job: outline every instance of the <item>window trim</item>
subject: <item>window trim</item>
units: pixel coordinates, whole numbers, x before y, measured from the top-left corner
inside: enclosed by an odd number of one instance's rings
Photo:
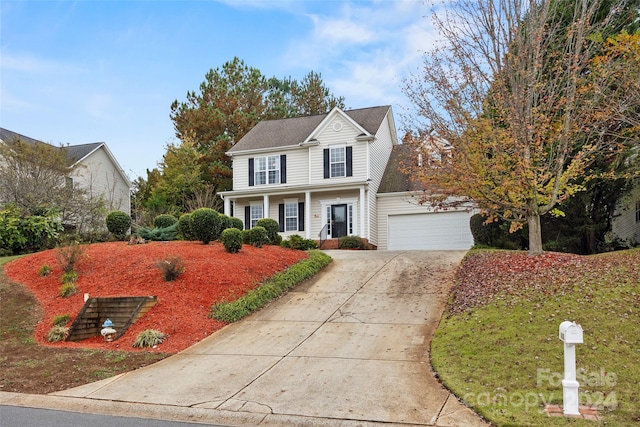
[[[284,232],[295,232],[299,231],[299,204],[298,199],[284,199]],[[293,206],[295,211],[295,215],[288,215],[288,211],[287,209],[288,205],[289,207]],[[295,218],[294,228],[289,228],[288,225],[289,225],[287,220],[291,220],[291,219]]]
[[[264,207],[262,203],[256,202],[252,202],[249,206],[249,214],[250,216],[249,221],[250,229],[254,228],[256,225],[257,221],[263,218],[264,218]],[[254,212],[254,208],[260,208],[259,211],[259,217],[256,216],[257,212]]]
[[[347,164],[346,145],[335,145],[329,147],[329,178],[341,178],[347,176]],[[333,161],[333,155],[334,151],[341,150],[342,154],[342,160],[338,162],[339,161]],[[334,174],[334,165],[339,165],[342,164],[342,174],[340,175]]]

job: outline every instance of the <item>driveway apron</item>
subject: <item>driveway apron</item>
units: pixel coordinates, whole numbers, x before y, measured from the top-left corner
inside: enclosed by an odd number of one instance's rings
[[[435,380],[428,358],[429,344],[441,316],[448,293],[453,283],[453,274],[464,253],[460,251],[328,251],[334,261],[314,279],[300,286],[244,320],[226,327],[191,348],[153,365],[109,379],[53,394],[57,397],[80,398],[85,402],[94,401],[136,404],[138,408],[171,407],[193,421],[213,420],[231,425],[374,425],[378,423],[450,426],[478,426],[485,425],[477,415],[461,404]]]

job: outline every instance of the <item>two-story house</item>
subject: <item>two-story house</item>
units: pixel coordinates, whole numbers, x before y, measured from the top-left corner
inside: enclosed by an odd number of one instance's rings
[[[69,172],[66,178],[66,185],[81,188],[86,191],[87,195],[93,198],[102,198],[105,204],[105,208],[109,210],[120,210],[129,214],[131,209],[130,198],[130,192],[132,184],[114,156],[104,142],[62,146],[57,148],[64,151],[69,160]],[[31,144],[47,144],[43,142],[0,127],[0,142],[18,140]]]
[[[311,239],[335,239],[347,235],[358,235],[380,249],[469,249],[473,243],[469,226],[470,208],[458,212],[436,213],[427,207],[417,204],[411,194],[413,189],[402,185],[393,185],[384,182],[395,179],[392,170],[387,170],[391,153],[399,148],[392,111],[390,105],[344,111],[337,108],[326,114],[260,122],[228,151],[233,163],[233,191],[222,192],[225,214],[243,219],[246,229],[253,228],[258,220],[265,217],[277,219],[283,238],[295,233]],[[458,236],[452,239],[451,232]],[[394,162],[392,169],[399,166]],[[384,193],[379,192],[382,184]]]

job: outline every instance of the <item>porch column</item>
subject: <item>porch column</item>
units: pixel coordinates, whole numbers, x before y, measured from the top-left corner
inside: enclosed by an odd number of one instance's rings
[[[367,236],[366,231],[367,228],[365,222],[365,207],[366,203],[365,194],[365,187],[363,186],[361,187],[360,188],[360,225],[361,223],[360,230],[361,228],[360,236],[363,238],[368,238],[368,234]]]
[[[231,216],[231,211],[230,204],[231,200],[230,200],[229,196],[225,196],[223,200],[224,204],[224,214],[228,216]]]
[[[263,199],[263,218],[270,218],[269,211],[269,196],[268,194],[264,194]]]
[[[305,238],[310,239],[311,237],[311,193],[307,191],[306,193],[305,191],[305,210],[304,208],[305,214]]]

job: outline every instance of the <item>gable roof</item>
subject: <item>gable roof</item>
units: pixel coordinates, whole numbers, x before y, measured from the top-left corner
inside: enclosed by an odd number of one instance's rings
[[[74,164],[84,159],[89,155],[105,144],[101,142],[92,143],[61,147],[66,151],[69,158],[71,160],[75,163]]]
[[[328,113],[318,115],[262,121],[255,126],[228,151],[229,154],[246,151],[301,145],[315,131],[332,112],[337,110],[343,113],[372,135],[376,133],[390,108],[390,105],[343,111],[337,108]]]

